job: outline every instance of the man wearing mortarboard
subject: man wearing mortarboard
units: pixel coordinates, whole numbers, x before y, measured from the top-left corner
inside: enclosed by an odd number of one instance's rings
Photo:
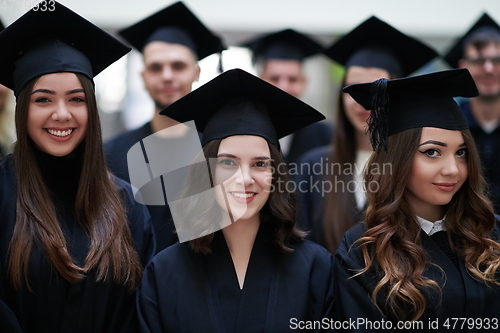
[[[243,44],[253,52],[253,61],[257,65],[260,78],[278,87],[293,96],[300,99],[303,95],[307,86],[307,79],[303,70],[303,59],[323,52],[323,47],[317,42],[303,34],[291,29],[287,29],[260,37]],[[281,149],[289,165],[298,162],[299,157],[311,149],[329,144],[332,137],[332,126],[324,122],[315,123],[300,130],[295,133],[280,140]]]
[[[480,96],[468,99],[460,100],[459,104],[466,117],[480,154],[484,172],[489,188],[490,198],[493,202],[496,214],[500,213],[500,27],[488,14],[484,13],[468,32],[461,37],[451,48],[444,58],[451,67],[458,68],[468,68],[475,82]]]
[[[130,148],[143,139],[149,137],[154,133],[166,140],[182,137],[182,126],[176,126],[174,130],[167,132],[163,130],[180,124],[174,120],[159,114],[161,110],[190,92],[192,88],[192,84],[199,79],[200,69],[198,61],[214,53],[221,53],[225,48],[220,38],[207,29],[191,11],[181,2],[177,2],[118,33],[143,54],[144,68],[142,75],[145,87],[155,104],[154,119],[139,128],[122,134],[112,139],[105,144],[106,157],[109,169],[117,176],[131,183],[127,155]],[[156,235],[157,252],[177,241],[169,207],[165,205],[148,205]]]

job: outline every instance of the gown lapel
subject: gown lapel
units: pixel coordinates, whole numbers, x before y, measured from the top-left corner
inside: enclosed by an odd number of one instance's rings
[[[230,332],[269,332],[272,324],[273,310],[276,299],[276,293],[277,273],[275,265],[275,257],[274,253],[265,242],[262,228],[260,228],[255,241],[250,258],[244,282],[243,289],[240,289],[235,269],[227,244],[221,231],[215,233],[212,245],[213,251],[206,262],[207,272],[210,281],[211,293],[211,299],[214,311],[215,320],[217,324],[217,332],[223,333]]]

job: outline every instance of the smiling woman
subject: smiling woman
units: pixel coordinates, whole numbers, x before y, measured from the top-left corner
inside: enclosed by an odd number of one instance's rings
[[[352,85],[343,89],[366,108],[372,110],[369,121],[370,139],[375,151],[368,163],[365,175],[365,182],[378,182],[379,191],[367,191],[368,206],[365,223],[359,224],[346,233],[336,254],[335,288],[337,306],[335,320],[355,320],[359,318],[373,322],[378,322],[389,319],[395,328],[399,322],[436,323],[432,326],[426,326],[422,330],[448,331],[449,318],[497,318],[500,296],[500,225],[486,196],[478,153],[461,110],[453,100],[455,96],[471,97],[477,95],[475,83],[467,70],[462,69],[392,80],[378,80],[372,83]],[[389,175],[370,172],[379,163],[391,163],[393,172]],[[482,327],[469,324],[464,330],[473,331]],[[360,330],[370,330],[366,327],[356,327]]]
[[[110,175],[104,161],[99,117],[94,90],[93,76],[130,51],[125,45],[59,3],[55,3],[55,11],[30,11],[13,23],[0,34],[0,42],[8,51],[1,53],[0,83],[12,88],[17,99],[15,119],[17,138],[12,155],[5,157],[0,164],[0,253],[4,254],[0,260],[0,327],[7,332],[63,332],[74,331],[76,326],[80,332],[117,332],[134,331],[137,324],[134,315],[134,293],[142,275],[142,269],[154,252],[149,216],[144,206],[137,204],[133,199],[130,186]]]
[[[85,91],[78,77],[73,73],[56,73],[45,75],[39,78],[34,85],[30,98],[30,105],[28,111],[27,124],[28,134],[38,149],[48,154],[55,156],[65,156],[69,154],[82,142],[86,135],[88,116],[88,110]]]
[[[178,243],[158,253],[146,270],[138,297],[139,315],[142,332],[281,332],[290,330],[292,318],[301,321],[318,321],[329,318],[333,303],[332,256],[323,248],[302,238],[306,235],[295,227],[296,206],[293,192],[277,190],[276,183],[288,181],[288,173],[273,171],[286,164],[279,149],[278,139],[308,125],[324,118],[319,112],[278,88],[242,70],[229,70],[168,107],[161,113],[181,122],[194,120],[197,129],[203,133],[202,146],[207,163],[199,163],[192,168],[185,192],[190,194],[181,209],[176,225],[180,225],[179,232],[190,231],[190,243]],[[195,176],[208,171],[215,194],[207,196],[198,194],[214,192],[197,190],[201,179]]]

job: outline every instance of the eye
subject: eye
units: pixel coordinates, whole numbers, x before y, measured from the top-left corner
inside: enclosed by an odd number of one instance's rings
[[[182,62],[176,62],[172,64],[172,69],[176,71],[180,71],[184,70],[187,66],[188,65]]]
[[[425,155],[430,158],[435,158],[439,156],[439,151],[436,149],[430,149],[423,151],[419,151],[420,153]]]
[[[147,67],[150,72],[160,72],[162,69],[161,65],[157,64],[152,64]]]
[[[39,97],[37,98],[36,98],[35,102],[38,103],[46,103],[51,101],[48,98],[44,97]]]
[[[238,165],[234,160],[226,158],[223,158],[218,160],[218,165],[219,165],[225,168],[230,168],[237,167]]]
[[[69,101],[74,102],[80,103],[85,102],[85,99],[81,97],[74,97]]]
[[[467,148],[461,148],[463,149],[459,149],[456,153],[456,155],[462,158],[468,157],[467,156],[467,152],[468,152]]]
[[[267,168],[271,165],[267,162],[269,161],[257,161],[254,165],[256,166],[254,167],[263,168]]]

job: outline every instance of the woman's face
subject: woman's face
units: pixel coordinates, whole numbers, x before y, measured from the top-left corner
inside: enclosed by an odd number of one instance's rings
[[[347,93],[343,93],[343,103],[345,112],[348,119],[357,132],[365,133],[367,128],[367,121],[371,112],[366,110],[359,104]],[[389,72],[379,68],[371,68],[356,66],[352,66],[347,69],[345,81],[346,86],[359,83],[372,82],[381,78],[390,78]]]
[[[260,211],[267,201],[269,197],[272,181],[271,155],[267,141],[261,137],[248,135],[238,135],[223,139],[220,144],[217,157],[217,164],[215,172],[215,184],[222,184],[222,190],[217,193],[217,202],[226,211],[230,210],[234,221],[241,220],[258,219]]]
[[[28,134],[39,150],[54,156],[65,156],[71,153],[82,141],[85,137],[86,133],[88,118],[88,111],[85,92],[81,83],[74,73],[55,73],[41,76],[34,86],[31,95],[27,120],[27,128]]]
[[[423,127],[419,145],[414,158],[409,181],[406,187],[405,196],[415,211],[418,216],[425,218],[428,216],[439,216],[441,210],[441,206],[448,204],[454,195],[461,187],[467,179],[468,175],[467,154],[467,148],[463,137],[460,131],[441,129],[437,128]]]

